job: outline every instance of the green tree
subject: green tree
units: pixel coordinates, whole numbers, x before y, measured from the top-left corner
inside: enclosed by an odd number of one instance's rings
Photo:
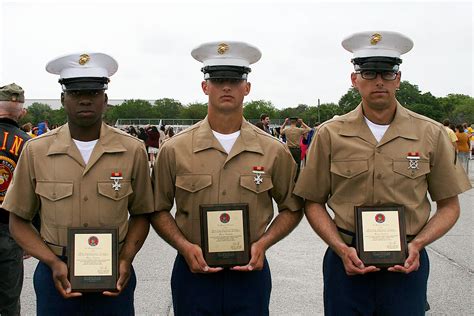
[[[361,101],[361,97],[358,91],[353,87],[351,87],[346,94],[343,95],[340,99],[338,103],[339,106],[341,110],[341,113],[347,113],[356,108],[357,106]]]
[[[397,99],[401,105],[405,106],[412,105],[419,103],[423,103],[422,100],[421,93],[417,85],[412,84],[407,81],[403,81],[400,83],[400,87],[396,94]]]
[[[280,115],[282,119],[286,118],[297,117],[301,118],[305,121],[305,116],[306,110],[307,112],[310,107],[308,105],[304,104],[299,104],[298,106],[293,108],[291,107],[285,108],[280,111]]]
[[[278,115],[278,110],[270,101],[260,100],[253,100],[244,104],[243,113],[244,117],[249,120],[253,121],[259,119],[261,114],[267,114],[272,118],[276,118]]]
[[[459,94],[448,94],[447,96],[438,99],[442,108],[444,112],[444,118],[449,118],[452,122],[457,123],[461,123],[465,122],[470,123],[474,123],[474,98],[467,95]]]
[[[19,122],[23,123],[30,122],[34,125],[37,125],[38,123],[43,121],[47,121],[51,123],[51,120],[53,115],[53,111],[51,107],[47,104],[35,102],[34,103],[30,105],[27,109],[28,114]]]
[[[195,102],[189,104],[182,108],[180,115],[180,118],[187,119],[203,119],[207,114],[207,103],[203,103]]]
[[[152,106],[149,101],[143,100],[138,100],[125,100],[122,104],[114,106],[109,106],[104,116],[104,120],[109,123],[113,124],[120,118],[150,118],[150,114],[152,111]]]
[[[51,117],[50,126],[55,125],[61,125],[67,122],[67,116],[63,106],[61,108],[54,110],[52,110]]]
[[[178,118],[180,114],[180,113],[183,109],[183,105],[178,101],[173,99],[167,98],[162,98],[164,99],[159,99],[154,102],[152,113],[152,117],[155,118]]]

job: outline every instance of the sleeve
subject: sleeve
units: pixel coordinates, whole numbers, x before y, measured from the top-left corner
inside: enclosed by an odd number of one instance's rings
[[[12,180],[8,188],[7,193],[3,202],[2,208],[26,220],[32,220],[40,208],[40,200],[36,192],[36,182],[34,170],[34,156],[29,142],[27,142],[24,147],[18,161],[18,163],[14,172]]]
[[[271,194],[277,203],[279,212],[287,209],[291,211],[297,211],[303,208],[303,200],[294,194],[293,191],[295,184],[296,170],[297,172],[296,164],[289,150],[286,146],[280,146],[281,150],[275,158],[275,163],[273,167],[272,179],[273,187],[271,190]]]
[[[330,141],[329,132],[326,127],[321,127],[316,130],[311,143],[307,152],[306,160],[306,166],[302,170],[297,181],[294,192],[297,195],[305,199],[322,204],[326,203],[330,194],[331,182],[330,164],[331,160],[330,149]]]
[[[176,168],[175,163],[175,154],[170,142],[166,142],[161,148],[159,152],[153,168],[152,178],[154,195],[154,207],[155,211],[170,211],[173,207],[175,195]]]
[[[427,175],[428,187],[432,200],[436,201],[455,196],[470,189],[471,185],[467,175],[463,168],[456,159],[456,153],[445,132],[444,134],[440,129],[437,136],[437,142],[433,152],[431,153],[430,162],[431,172]]]
[[[457,142],[458,140],[458,139],[457,135],[453,132],[452,131],[449,133],[451,140],[451,142]]]
[[[144,214],[153,212],[153,195],[149,168],[147,156],[144,144],[140,143],[135,150],[135,154],[133,163],[132,184],[133,193],[128,202],[129,213],[132,215]]]

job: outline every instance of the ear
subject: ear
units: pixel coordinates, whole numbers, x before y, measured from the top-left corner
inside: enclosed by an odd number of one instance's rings
[[[27,109],[23,108],[22,108],[19,115],[18,120],[19,120],[24,117],[27,113]]]
[[[245,95],[246,97],[250,92],[251,88],[251,84],[250,82],[246,82]]]
[[[399,71],[397,75],[397,91],[400,87],[401,77],[401,71]]]
[[[206,80],[205,80],[201,82],[202,91],[203,91],[205,95],[209,95],[208,92],[208,84]]]
[[[352,87],[356,88],[357,90],[357,74],[353,72],[352,74],[351,72],[351,79]]]
[[[61,93],[61,98],[60,98],[62,106],[64,107],[64,92]]]

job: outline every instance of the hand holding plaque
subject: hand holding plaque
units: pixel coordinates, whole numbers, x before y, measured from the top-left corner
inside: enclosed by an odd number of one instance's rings
[[[211,205],[200,205],[201,225],[201,241],[204,258],[210,267],[227,267],[247,264],[250,259],[249,234],[248,204],[213,204]]]
[[[102,228],[68,228],[68,259],[69,279],[72,287],[72,291],[87,292],[115,291],[118,272],[118,231],[114,228],[110,229]]]
[[[407,244],[405,230],[404,207],[399,205],[383,206],[363,206],[355,207],[356,235],[356,248],[359,257],[365,265],[372,265],[378,267],[388,267],[396,265],[402,265],[407,257]]]

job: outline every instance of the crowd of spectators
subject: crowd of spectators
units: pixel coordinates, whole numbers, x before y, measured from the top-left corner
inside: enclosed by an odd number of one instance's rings
[[[158,153],[159,149],[164,141],[169,138],[173,137],[175,134],[175,128],[172,126],[168,126],[162,125],[158,128],[157,126],[153,125],[148,125],[143,127],[139,127],[129,126],[122,129],[129,134],[142,140],[145,144],[146,148],[149,158],[150,163],[154,162]],[[181,130],[179,128],[178,132]]]

